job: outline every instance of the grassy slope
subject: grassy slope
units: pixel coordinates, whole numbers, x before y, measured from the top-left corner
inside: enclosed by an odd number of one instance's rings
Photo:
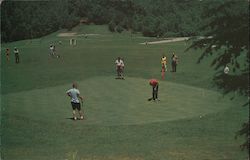
[[[178,71],[175,79],[174,79],[167,75],[167,80],[202,87],[207,87],[211,79],[212,69],[207,68],[208,61],[200,65],[198,70],[195,64],[197,55],[197,51],[185,53],[183,52],[185,48],[184,42],[173,43],[169,44],[149,45],[138,45],[138,43],[149,39],[135,35],[136,38],[131,39],[129,34],[107,34],[105,30],[103,36],[93,36],[86,39],[82,37],[78,37],[78,42],[82,45],[74,48],[68,46],[68,39],[70,38],[55,38],[56,34],[52,34],[52,35],[42,39],[33,40],[31,44],[30,41],[21,41],[14,43],[3,45],[2,50],[6,47],[14,48],[14,46],[18,46],[21,53],[21,58],[22,62],[17,69],[16,64],[11,63],[10,65],[6,66],[7,69],[2,71],[3,76],[3,93],[7,93],[62,84],[72,82],[75,78],[74,74],[78,74],[77,79],[81,80],[91,77],[89,76],[112,75],[114,71],[114,61],[117,56],[124,56],[127,65],[126,72],[128,76],[148,78],[153,77],[160,77],[159,70],[159,59],[164,52],[169,58],[174,50],[180,58],[180,63],[185,62],[184,64],[177,67]],[[48,60],[48,45],[56,40],[62,40],[63,44],[67,44],[66,46],[58,46],[57,49],[64,58],[60,61]],[[96,33],[91,29],[87,28],[88,33]],[[61,71],[73,74],[61,74],[63,72]],[[183,65],[191,63],[195,65]],[[97,33],[101,32],[99,27]],[[14,59],[14,55],[12,55],[13,61]],[[6,76],[7,80],[4,79]]]
[[[247,155],[239,150],[239,146],[242,140],[234,140],[234,133],[239,129],[241,124],[248,116],[246,109],[240,109],[240,105],[246,101],[239,97],[231,101],[227,96],[223,99],[213,91],[204,90],[205,97],[201,96],[203,89],[185,86],[188,85],[203,88],[210,88],[213,71],[208,67],[210,59],[199,65],[195,64],[198,55],[198,51],[183,52],[185,48],[185,42],[154,45],[139,45],[139,43],[149,39],[134,34],[132,40],[129,34],[111,34],[102,26],[84,26],[73,29],[74,32],[103,34],[99,36],[90,36],[86,39],[78,36],[78,47],[68,47],[68,38],[62,38],[56,37],[56,33],[43,38],[30,41],[21,41],[3,45],[2,49],[17,46],[21,52],[21,63],[17,65],[12,62],[7,65],[2,56],[2,107],[3,115],[2,119],[3,129],[2,143],[4,148],[3,153],[4,159],[64,159],[77,150],[79,157],[87,159],[168,159],[175,160],[184,159],[188,160],[199,159],[244,159]],[[159,67],[159,60],[163,52],[169,57],[174,50],[180,58],[180,64],[177,68],[178,72],[174,77],[168,72],[165,82],[161,81],[161,96],[168,98],[155,105],[144,101],[151,92],[147,84],[147,79],[154,77],[160,78]],[[86,97],[85,107],[89,121],[76,123],[66,118],[71,116],[68,101],[64,96],[65,90],[70,87],[70,82],[77,80],[80,84],[80,88]],[[114,61],[117,56],[124,56],[126,64],[126,76],[131,77],[124,81],[116,81],[112,79],[114,74]],[[47,58],[49,43],[56,40],[62,40],[63,46],[57,46],[58,51],[63,58],[59,60]],[[200,119],[199,115],[204,112],[209,114]],[[117,87],[122,82],[122,93]],[[116,106],[117,102],[121,107]],[[120,105],[120,101],[125,102]]]

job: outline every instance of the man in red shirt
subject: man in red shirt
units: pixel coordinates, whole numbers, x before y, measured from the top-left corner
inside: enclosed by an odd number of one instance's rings
[[[154,101],[157,100],[159,101],[158,96],[158,92],[159,84],[158,80],[154,79],[151,79],[149,82],[149,83],[152,87],[152,98],[149,98],[148,101],[151,101],[153,98]]]

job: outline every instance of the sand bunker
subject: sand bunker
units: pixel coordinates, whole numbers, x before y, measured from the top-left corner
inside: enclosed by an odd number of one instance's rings
[[[60,33],[56,36],[61,37],[67,37],[76,36],[76,33],[74,32],[72,33]]]

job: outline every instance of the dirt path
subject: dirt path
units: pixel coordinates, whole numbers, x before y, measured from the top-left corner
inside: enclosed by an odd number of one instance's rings
[[[184,41],[189,39],[189,37],[177,37],[179,38],[175,38],[164,40],[157,41],[145,42],[139,44],[145,44],[143,45],[148,44],[155,44],[168,43],[173,42]]]

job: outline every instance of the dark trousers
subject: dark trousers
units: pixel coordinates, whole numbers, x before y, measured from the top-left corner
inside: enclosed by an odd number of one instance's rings
[[[153,100],[158,99],[158,91],[159,85],[154,86],[151,88],[153,88],[152,92],[152,96]]]
[[[123,69],[122,67],[118,66],[117,67],[117,75],[118,77],[122,77]]]
[[[176,72],[176,66],[177,66],[176,62],[172,62],[172,72]]]
[[[15,54],[15,62],[18,63],[19,63],[19,55],[17,54]]]

